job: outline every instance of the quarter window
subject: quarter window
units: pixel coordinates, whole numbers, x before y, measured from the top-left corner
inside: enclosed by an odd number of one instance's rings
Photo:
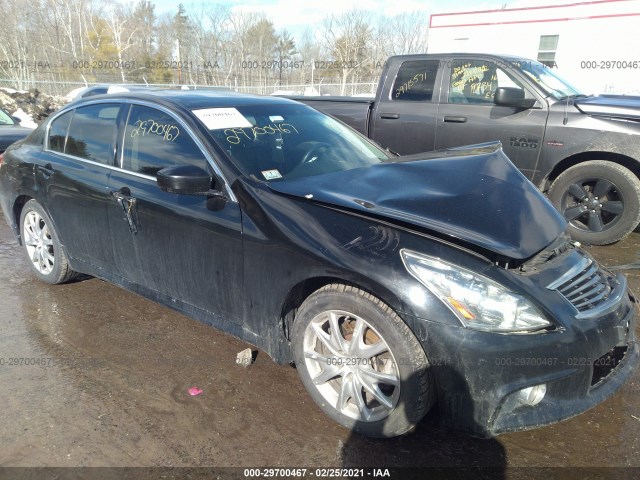
[[[135,172],[153,176],[160,170],[167,167],[179,165],[192,165],[207,169],[206,159],[199,148],[191,137],[173,117],[159,110],[145,106],[133,105],[129,114],[124,135],[122,168]]]
[[[64,152],[66,139],[70,123],[74,111],[70,111],[55,119],[51,124],[49,131],[49,149],[58,152]]]
[[[392,100],[425,101],[431,101],[433,95],[435,80],[439,64],[439,60],[421,60],[417,61],[407,61],[402,63],[399,69],[398,74],[395,80],[392,92]]]
[[[108,165],[113,164],[116,121],[119,110],[119,104],[97,104],[84,107],[80,107],[75,110],[69,127],[64,153],[89,160]]]

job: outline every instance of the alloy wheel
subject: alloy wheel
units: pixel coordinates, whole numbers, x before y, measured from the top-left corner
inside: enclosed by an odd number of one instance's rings
[[[24,218],[23,237],[27,252],[30,259],[37,271],[44,275],[49,275],[53,270],[55,263],[54,249],[52,236],[48,226],[40,214],[34,211],[29,211]]]
[[[607,179],[599,179],[584,179],[570,185],[565,193],[562,204],[562,212],[566,220],[570,222],[577,229],[593,232],[601,232],[614,226],[624,212],[624,199],[615,185]]]
[[[336,310],[329,310],[318,315],[310,322],[305,331],[303,348],[306,367],[317,390],[330,405],[344,415],[359,421],[374,422],[386,418],[396,407],[400,393],[400,377],[397,364],[387,343],[377,331],[361,317],[344,311]]]

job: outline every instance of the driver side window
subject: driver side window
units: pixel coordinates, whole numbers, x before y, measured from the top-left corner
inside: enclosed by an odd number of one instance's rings
[[[448,102],[453,103],[478,104],[493,104],[495,92],[498,87],[509,87],[523,90],[526,98],[530,96],[520,81],[504,69],[500,67],[494,62],[486,60],[454,60],[451,67]]]
[[[207,170],[207,161],[200,149],[191,137],[173,117],[159,110],[145,106],[133,105],[130,110],[128,117],[124,135],[122,163],[122,168],[134,172],[151,176],[155,176],[159,170],[167,167],[181,165],[193,165]]]

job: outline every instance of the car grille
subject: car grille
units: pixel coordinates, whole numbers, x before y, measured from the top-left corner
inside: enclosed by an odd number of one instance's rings
[[[599,306],[607,300],[612,290],[612,283],[615,282],[615,278],[600,268],[591,258],[584,257],[559,279],[551,284],[548,288],[556,290],[566,298],[579,312],[583,312]]]

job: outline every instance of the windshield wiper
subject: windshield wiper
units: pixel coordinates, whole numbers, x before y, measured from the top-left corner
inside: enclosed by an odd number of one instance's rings
[[[401,156],[400,154],[394,151],[389,148],[384,149],[393,155],[398,157]]]
[[[588,97],[591,95],[581,94],[575,94],[571,95],[566,95],[559,98],[557,99],[562,101],[571,99],[584,98]]]

